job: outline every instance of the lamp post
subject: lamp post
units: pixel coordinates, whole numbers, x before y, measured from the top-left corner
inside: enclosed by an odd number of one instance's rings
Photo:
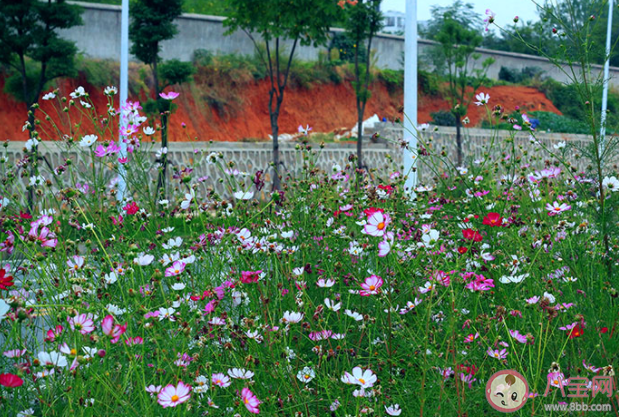
[[[605,140],[607,104],[608,99],[609,77],[609,67],[611,44],[612,25],[613,9],[613,0],[609,0],[609,10],[607,30],[606,49],[606,58],[604,66],[602,107],[601,116],[600,146],[600,155],[602,156],[605,150]],[[602,164],[603,162],[603,156],[602,158]]]
[[[417,122],[417,62],[418,58],[417,53],[418,44],[417,39],[417,0],[406,0],[405,48],[404,89],[404,104],[403,137],[408,146],[404,149],[403,156],[404,173],[407,177],[405,184],[405,189],[408,193],[412,193],[417,183],[417,174],[416,170],[417,154],[417,140],[416,136]]]
[[[126,105],[128,94],[128,59],[129,37],[129,0],[122,0],[121,19],[120,78],[120,84],[119,88],[120,92],[119,96],[120,116],[119,134],[120,158],[126,157],[127,151],[127,144],[123,141],[120,133],[124,127],[124,120],[122,114],[122,106]],[[118,201],[122,202],[125,196],[127,186],[125,177],[126,171],[123,164],[119,163],[118,167],[119,175],[119,179],[117,185],[117,192],[116,196]]]

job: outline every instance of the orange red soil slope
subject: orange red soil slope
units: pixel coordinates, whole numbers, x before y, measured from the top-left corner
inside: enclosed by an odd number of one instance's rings
[[[239,141],[250,138],[266,139],[270,133],[268,109],[268,81],[262,80],[238,85],[240,99],[232,111],[219,112],[207,104],[197,86],[184,85],[176,89],[182,95],[175,101],[179,107],[171,119],[170,141],[200,140]],[[308,89],[301,88],[287,89],[279,121],[281,133],[295,133],[300,124],[313,126],[313,132],[327,132],[343,128],[350,129],[356,122],[356,111],[354,91],[347,81],[340,84],[320,84]],[[518,105],[523,109],[551,111],[560,114],[554,105],[539,91],[533,88],[516,86],[497,86],[479,89],[490,94],[490,105],[501,104],[510,112]],[[0,140],[27,140],[26,133],[21,130],[27,115],[25,105],[16,101],[3,91],[4,80],[0,78]],[[402,91],[390,95],[384,85],[376,82],[372,88],[372,95],[366,109],[365,119],[375,114],[391,120],[402,117]],[[90,95],[99,113],[106,111],[107,100],[101,89],[91,86],[82,78],[61,80],[58,84],[61,94],[66,96],[81,84]],[[442,98],[422,96],[419,102],[418,123],[431,123],[431,112],[449,109],[449,104]],[[477,124],[487,115],[484,108],[471,105],[468,116],[471,120],[471,127]],[[41,107],[58,125],[60,119],[50,103],[41,101]],[[89,123],[83,122],[81,133],[88,133]],[[129,97],[134,100],[147,97]],[[180,128],[182,123],[187,127]]]

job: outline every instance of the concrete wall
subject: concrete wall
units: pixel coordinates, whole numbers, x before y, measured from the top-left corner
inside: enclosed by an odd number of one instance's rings
[[[204,49],[216,53],[254,54],[254,47],[248,36],[242,30],[225,36],[226,29],[223,25],[223,17],[186,14],[177,19],[178,35],[173,39],[162,43],[162,58],[167,59],[175,58],[185,61],[190,60],[195,50]],[[120,55],[120,6],[92,4],[75,2],[84,8],[83,19],[85,25],[61,31],[62,36],[77,43],[78,48],[87,55],[94,58],[118,60]],[[565,73],[544,58],[528,55],[483,49],[479,48],[480,60],[475,65],[480,66],[485,59],[491,57],[495,59],[495,63],[489,68],[488,74],[490,78],[497,79],[502,66],[517,70],[527,67],[540,67],[550,77],[562,82],[569,82]],[[403,64],[404,37],[382,34],[373,41],[378,66],[382,68],[401,69]],[[298,48],[296,57],[302,60],[317,60],[319,53],[318,48],[302,46]],[[434,42],[420,39],[418,43],[419,47],[420,62],[427,62],[423,57],[428,50],[434,46]],[[613,67],[611,71],[611,84],[619,88],[619,68]],[[601,76],[602,66],[593,66],[593,76]]]
[[[193,178],[208,176],[205,186],[211,187],[223,195],[227,193],[221,170],[199,158],[194,150],[222,153],[224,162],[234,161],[236,169],[253,175],[259,169],[266,173],[266,182],[271,181],[269,166],[272,159],[272,148],[270,143],[197,142],[193,143],[172,142],[168,147],[168,157],[171,162],[170,177],[177,168],[193,167]],[[467,164],[477,159],[482,159],[487,151],[493,164],[509,156],[509,161],[515,161],[527,151],[527,162],[533,157],[538,158],[531,169],[538,169],[544,165],[544,160],[554,160],[547,152],[531,144],[527,132],[517,132],[513,149],[511,143],[504,140],[510,135],[507,131],[497,132],[479,129],[465,129],[463,151]],[[443,171],[456,160],[455,129],[444,127],[435,132],[422,134],[418,142],[431,151],[431,156],[419,156],[419,180],[429,185],[435,176]],[[374,169],[374,177],[383,177],[402,168],[402,153],[397,143],[402,137],[402,128],[396,125],[387,125],[380,135],[393,140],[387,144],[364,144],[364,160],[369,169]],[[350,156],[356,154],[356,145],[331,143],[321,149],[313,144],[315,162],[319,168],[329,172],[336,163],[345,168]],[[63,164],[67,158],[71,159],[78,172],[90,172],[88,153],[67,152],[56,143],[47,141],[39,145],[39,150],[53,168]],[[284,143],[280,145],[281,160],[284,164],[281,171],[282,175],[299,175],[307,161],[303,159],[296,143]],[[581,147],[588,145],[591,140],[585,135],[571,135],[551,133],[538,133],[537,138],[548,149],[555,151],[553,145],[561,141]],[[10,142],[6,149],[9,168],[26,156],[22,142]],[[24,186],[27,181],[27,174],[20,184],[21,192],[14,190],[5,194],[9,199],[25,195]],[[586,169],[587,161],[583,158],[570,161],[580,170]],[[51,180],[52,175],[45,163],[40,163],[40,168],[44,177]],[[160,148],[158,143],[151,148],[151,160],[154,160],[154,152]],[[150,180],[156,180],[156,169],[151,169]],[[435,156],[444,151],[447,157],[441,159]],[[618,162],[613,160],[608,162],[608,166]],[[501,165],[499,173],[505,169]],[[144,178],[139,177],[141,185]],[[170,178],[171,185],[176,182]]]

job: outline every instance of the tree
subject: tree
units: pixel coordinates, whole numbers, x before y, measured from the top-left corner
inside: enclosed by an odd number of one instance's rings
[[[358,118],[357,161],[357,165],[359,169],[363,169],[362,146],[363,124],[363,119],[366,106],[371,94],[369,86],[371,80],[370,65],[372,41],[377,32],[382,28],[382,14],[380,11],[381,0],[361,0],[357,1],[349,1],[347,5],[342,4],[346,12],[346,17],[344,21],[344,26],[347,32],[348,37],[353,41],[354,53],[353,61],[355,78],[353,82],[356,98],[356,106]]]
[[[577,38],[566,41],[569,43],[575,41],[588,45],[586,52],[591,63],[604,64],[606,57],[605,49],[608,19],[608,0],[569,0],[555,4],[549,3],[540,11],[540,16],[546,27],[562,28],[561,32]],[[611,40],[613,46],[610,56],[610,65],[619,65],[619,50],[614,47],[619,39],[619,8],[615,6],[614,10]],[[565,61],[578,61],[582,59],[574,48],[559,48],[558,49],[563,52]],[[562,44],[567,43],[561,39]]]
[[[162,41],[172,39],[177,33],[177,27],[173,22],[181,13],[182,0],[136,0],[131,7],[131,13],[130,38],[132,42],[131,53],[143,62],[150,66],[154,81],[155,99],[146,104],[146,108],[159,112],[161,125],[161,142],[162,149],[167,147],[167,120],[173,105],[171,100],[165,100],[160,97],[160,92],[168,86],[181,83],[187,81],[193,72],[191,64],[174,60],[159,65],[161,59],[159,55]],[[158,177],[157,189],[165,194],[167,163],[167,154],[162,151],[161,160],[161,170]]]
[[[302,45],[324,46],[328,39],[329,29],[337,14],[337,6],[334,0],[306,0],[302,2],[285,0],[229,0],[228,18],[223,22],[229,29],[227,33],[231,33],[239,29],[245,31],[252,41],[266,69],[270,81],[269,96],[269,112],[273,144],[273,189],[280,189],[279,163],[278,121],[292,62],[297,46]],[[284,45],[285,39],[293,43],[287,51]],[[258,36],[266,47],[261,48],[256,36]]]
[[[49,82],[56,78],[75,74],[74,59],[77,49],[74,43],[63,39],[58,35],[58,29],[66,29],[81,24],[81,8],[61,0],[52,1],[26,0],[0,0],[0,62],[12,70],[4,88],[26,104],[28,111],[28,127],[30,138],[37,138],[35,115],[39,97]],[[31,176],[37,175],[37,147],[35,143],[30,154]],[[32,210],[34,197],[33,191],[29,189],[28,204]]]
[[[437,68],[443,63],[448,81],[448,93],[451,106],[451,113],[455,116],[456,127],[457,161],[459,166],[463,163],[462,140],[462,120],[465,116],[476,90],[480,87],[485,79],[485,74],[493,61],[492,57],[483,62],[481,69],[474,68],[474,61],[479,60],[479,54],[475,53],[475,49],[481,45],[483,38],[479,33],[483,30],[476,25],[477,20],[470,16],[463,19],[461,11],[465,11],[464,15],[468,16],[467,10],[473,9],[471,5],[457,1],[451,8],[432,8],[433,18],[428,27],[434,28],[434,39],[438,44],[433,57]]]

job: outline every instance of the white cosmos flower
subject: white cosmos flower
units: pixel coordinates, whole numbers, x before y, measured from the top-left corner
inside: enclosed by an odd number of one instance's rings
[[[360,367],[356,367],[352,369],[352,374],[347,372],[342,376],[341,381],[347,384],[353,384],[358,385],[365,389],[366,388],[371,388],[377,380],[376,375],[369,369],[364,370]]]
[[[314,370],[312,368],[305,366],[302,370],[297,373],[297,379],[302,382],[306,384],[308,383],[315,378],[316,375]]]
[[[141,266],[145,266],[149,265],[153,262],[154,258],[154,256],[149,254],[140,253],[139,255],[138,253],[138,257],[134,258],[134,264],[140,265]]]
[[[32,138],[25,142],[25,147],[28,152],[31,152],[33,148],[39,144],[41,142],[36,139],[36,138]]]
[[[299,322],[303,319],[304,315],[303,313],[295,312],[285,311],[282,319],[281,320],[282,323],[297,323]]]
[[[85,135],[79,143],[80,146],[83,147],[89,147],[97,141],[98,137],[98,136],[93,134],[91,135]]]
[[[255,374],[251,371],[240,368],[232,368],[227,371],[228,375],[232,378],[237,379],[251,379],[254,375]]]
[[[107,86],[104,90],[104,94],[108,96],[112,96],[117,94],[118,93],[118,89],[114,86]]]
[[[162,245],[164,249],[171,249],[175,247],[179,247],[182,245],[183,241],[184,240],[180,237],[175,237],[177,238],[172,238],[168,240],[167,244],[164,244]]]
[[[149,126],[148,127],[144,127],[143,130],[144,134],[150,136],[156,133],[156,130],[153,128]]]
[[[81,86],[79,86],[74,92],[70,93],[70,97],[74,99],[86,96],[86,93],[83,87]]]
[[[52,351],[54,352],[39,352],[38,358],[42,366],[49,367],[66,367],[68,364],[66,357],[58,352]]]
[[[326,307],[329,309],[333,311],[339,311],[341,307],[341,303],[336,303],[330,299],[329,298],[325,298],[324,302]]]
[[[254,192],[250,191],[245,192],[241,190],[234,193],[234,197],[241,200],[249,200],[253,198],[254,194]]]
[[[347,309],[344,311],[346,315],[350,317],[354,320],[356,321],[360,321],[363,320],[363,316],[359,313]]]
[[[603,180],[602,185],[609,190],[613,192],[619,191],[619,180],[614,176],[610,177],[605,177]]]

